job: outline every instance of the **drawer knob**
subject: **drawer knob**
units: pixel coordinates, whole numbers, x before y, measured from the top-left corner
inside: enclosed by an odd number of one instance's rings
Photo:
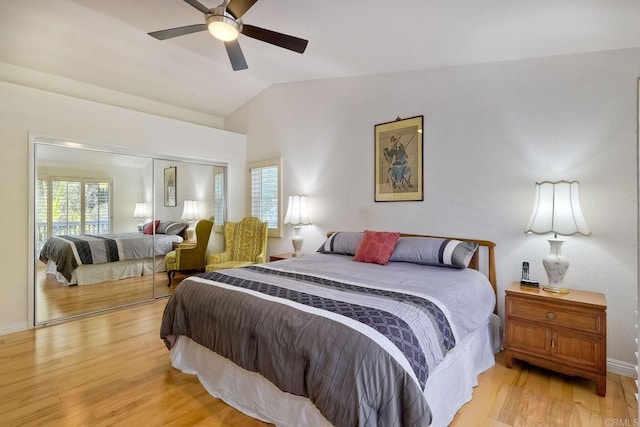
[[[552,312],[548,312],[546,315],[547,318],[549,319],[553,319],[555,318],[555,314]]]

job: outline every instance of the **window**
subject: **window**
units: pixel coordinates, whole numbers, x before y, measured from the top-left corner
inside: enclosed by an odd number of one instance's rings
[[[214,201],[214,225],[217,231],[222,231],[220,227],[224,224],[226,216],[225,213],[225,202],[226,198],[225,194],[226,188],[225,181],[226,167],[214,166],[214,185],[213,187],[214,193],[213,197]]]
[[[263,221],[267,221],[269,229],[269,236],[276,237],[281,237],[282,228],[281,223],[281,158],[258,162],[253,162],[249,164],[250,178],[250,202],[251,216],[259,217]]]
[[[110,200],[111,196],[110,187],[110,183],[102,182],[84,182],[85,193],[84,219],[84,234],[106,234],[111,232],[111,205]]]
[[[112,189],[110,181],[81,178],[68,178],[50,177],[37,180],[36,203],[37,208],[36,215],[37,220],[36,235],[37,239],[36,248],[38,252],[46,240],[52,236],[90,234],[106,234],[111,232],[111,209]]]
[[[36,219],[36,226],[35,230],[36,238],[36,257],[37,257],[44,243],[47,239],[49,235],[48,218],[48,190],[47,192],[49,180],[39,179],[36,182],[35,200],[36,212],[35,211]]]

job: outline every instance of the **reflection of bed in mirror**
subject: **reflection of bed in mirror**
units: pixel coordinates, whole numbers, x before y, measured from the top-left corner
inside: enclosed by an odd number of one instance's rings
[[[40,253],[40,261],[46,264],[46,273],[55,276],[58,283],[65,285],[86,285],[127,278],[148,275],[166,270],[164,258],[166,253],[173,250],[174,243],[183,242],[187,226],[183,223],[157,221],[156,233],[146,228],[147,233],[136,232],[98,235],[54,236],[46,241]]]

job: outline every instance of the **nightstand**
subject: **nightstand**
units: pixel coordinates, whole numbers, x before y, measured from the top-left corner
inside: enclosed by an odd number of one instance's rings
[[[293,253],[282,253],[278,254],[270,255],[269,260],[269,262],[272,262],[286,259],[293,258]]]
[[[567,294],[548,293],[542,290],[521,287],[519,282],[514,282],[506,289],[505,304],[505,365],[511,369],[513,359],[519,359],[541,367],[569,375],[582,377],[595,381],[597,394],[604,397],[606,393],[606,302],[604,294],[577,290],[572,290]]]

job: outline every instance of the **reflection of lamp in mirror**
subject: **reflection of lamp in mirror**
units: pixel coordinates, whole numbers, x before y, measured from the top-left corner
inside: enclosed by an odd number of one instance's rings
[[[195,221],[199,218],[198,213],[198,202],[194,200],[184,200],[184,206],[182,214],[181,219],[188,222],[189,226],[187,230],[187,236],[190,241],[192,236],[194,234],[193,225]]]
[[[144,221],[149,217],[149,213],[148,211],[147,204],[142,202],[137,202],[135,205],[134,214],[133,212],[133,217],[138,219],[139,223],[138,224],[138,231],[142,231]]]
[[[569,260],[561,254],[561,247],[563,240],[558,238],[558,235],[568,236],[578,234],[587,235],[591,234],[582,213],[579,197],[579,182],[560,181],[556,182],[545,181],[537,183],[535,189],[536,195],[532,214],[524,233],[546,234],[553,233],[555,237],[548,239],[550,246],[550,253],[543,258],[543,263],[550,283],[542,288],[546,291],[558,293],[569,293],[567,289],[562,286],[564,276],[569,266]]]
[[[300,256],[300,252],[303,242],[303,238],[300,234],[301,225],[311,225],[307,210],[306,196],[302,195],[290,195],[288,199],[288,206],[284,220],[284,224],[294,225],[294,236],[292,236],[292,243],[294,250],[293,256],[295,257]]]

